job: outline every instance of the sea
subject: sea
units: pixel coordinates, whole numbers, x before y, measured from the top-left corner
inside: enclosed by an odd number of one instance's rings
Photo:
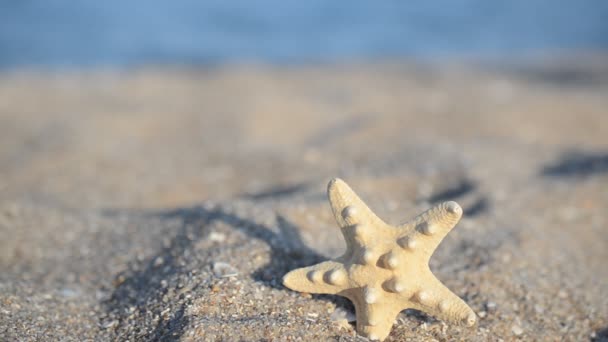
[[[538,54],[556,54],[580,51],[603,51],[608,49],[608,0],[515,0],[503,1],[481,0],[407,1],[310,0],[214,1],[194,0],[0,0],[0,69],[40,67],[44,68],[125,67],[143,65],[210,65],[235,62],[284,64],[327,63],[411,58],[437,60],[459,58],[488,59],[499,58],[506,59]]]

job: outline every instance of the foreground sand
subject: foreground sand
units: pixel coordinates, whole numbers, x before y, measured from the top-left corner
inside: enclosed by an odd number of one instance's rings
[[[441,200],[457,200],[464,208],[464,219],[441,245],[430,262],[433,272],[480,315],[477,327],[470,329],[447,325],[416,311],[402,311],[388,340],[600,340],[608,336],[608,61],[588,63],[507,68],[439,67],[400,64],[286,68],[232,66],[217,69],[71,73],[3,73],[0,82],[0,340],[342,340],[357,340],[353,325],[341,319],[352,313],[352,305],[339,297],[297,294],[279,284],[284,272],[341,254],[344,244],[325,198],[325,185],[335,175],[345,179],[380,216],[395,224]]]

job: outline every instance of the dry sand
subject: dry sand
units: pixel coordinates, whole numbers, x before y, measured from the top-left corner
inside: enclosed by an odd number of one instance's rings
[[[464,219],[443,242],[431,260],[432,271],[479,314],[478,325],[470,329],[450,326],[414,310],[401,312],[388,341],[449,340],[495,341],[504,340],[579,341],[608,339],[608,62],[601,58],[589,61],[523,65],[506,68],[401,64],[296,67],[234,66],[213,69],[106,71],[55,74],[36,72],[3,73],[0,82],[0,340],[172,340],[357,341],[353,325],[339,319],[352,313],[352,305],[339,297],[294,293],[279,283],[286,271],[339,255],[345,246],[324,195],[327,181],[334,176],[344,178],[381,217],[397,224],[436,202],[456,199],[464,208]]]

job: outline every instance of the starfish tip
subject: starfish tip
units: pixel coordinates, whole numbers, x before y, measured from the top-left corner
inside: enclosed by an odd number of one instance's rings
[[[295,289],[297,280],[298,278],[295,273],[298,270],[294,270],[294,271],[289,272],[283,276],[282,280],[282,284],[286,287],[293,290]]]
[[[464,320],[463,320],[465,324],[467,327],[471,327],[475,324],[477,320],[476,316],[474,312],[470,312]]]
[[[462,209],[459,204],[453,201],[447,201],[449,202],[445,202],[444,206],[445,208],[448,212],[459,216],[462,215],[463,210]]]
[[[331,179],[328,184],[328,190],[345,183],[342,179],[336,177]]]

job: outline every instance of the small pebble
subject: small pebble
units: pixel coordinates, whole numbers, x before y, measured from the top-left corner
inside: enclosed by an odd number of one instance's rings
[[[101,328],[104,329],[109,329],[113,327],[118,324],[118,321],[116,320],[113,320],[106,322],[101,325]]]
[[[523,330],[519,325],[516,324],[512,326],[512,329],[511,329],[514,335],[518,336],[522,335],[524,331]]]
[[[211,241],[216,242],[223,242],[227,239],[226,238],[225,234],[217,232],[212,232],[208,235],[208,239]]]
[[[496,310],[497,304],[494,302],[488,302],[487,301],[486,306],[488,312],[492,312]]]
[[[213,272],[216,277],[231,277],[236,276],[238,275],[238,271],[231,265],[227,263],[223,262],[215,262],[212,268]]]
[[[348,322],[353,322],[357,319],[354,313],[340,307],[337,307],[331,315],[330,318],[334,322],[342,320],[346,320]]]
[[[163,265],[164,261],[164,260],[161,256],[157,257],[154,261],[154,267],[158,267],[162,265]]]

